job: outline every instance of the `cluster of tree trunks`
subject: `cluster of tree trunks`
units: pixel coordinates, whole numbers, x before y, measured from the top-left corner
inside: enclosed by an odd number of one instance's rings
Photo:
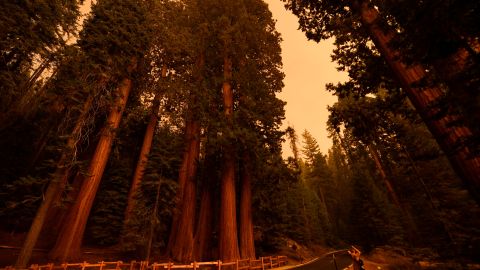
[[[224,147],[224,154],[221,181],[220,223],[219,234],[219,257],[221,260],[228,261],[237,259],[240,257],[237,234],[236,202],[235,183],[235,166],[236,162],[233,141]],[[226,41],[223,69],[224,80],[222,88],[224,110],[224,114],[228,125],[233,126],[233,94],[231,82],[233,76],[232,73],[232,61],[228,53],[228,46]]]
[[[32,223],[16,262],[16,268],[24,268],[30,259],[33,249],[44,226],[45,221],[50,219],[47,218],[52,211],[53,205],[61,200],[61,194],[63,191],[67,182],[70,171],[69,167],[72,160],[74,158],[73,153],[79,136],[83,127],[85,119],[92,104],[93,97],[89,96],[83,107],[81,114],[74,127],[67,141],[65,150],[62,154],[58,162],[58,166],[48,186],[41,204]]]
[[[237,172],[236,138],[228,137],[229,142],[223,147],[220,183],[220,200],[213,201],[214,175],[202,184],[201,203],[198,215],[196,206],[197,194],[197,169],[200,156],[201,134],[203,127],[195,109],[197,91],[191,90],[185,120],[185,147],[178,176],[178,187],[176,195],[176,208],[173,216],[167,249],[168,256],[175,261],[189,262],[195,260],[200,260],[208,256],[215,256],[224,261],[231,261],[241,258],[255,258],[255,252],[253,236],[252,197],[252,186],[251,158],[246,151],[242,158],[241,176],[240,225],[240,235],[237,234],[236,178]],[[55,241],[49,254],[50,258],[59,261],[75,261],[81,257],[81,247],[88,219],[110,155],[117,130],[121,122],[133,84],[131,74],[137,71],[137,58],[133,57],[133,64],[126,69],[127,73],[108,83],[119,83],[113,93],[114,99],[110,105],[106,122],[101,129],[97,143],[91,146],[86,174],[72,169],[76,153],[75,147],[82,134],[87,117],[91,117],[91,107],[96,106],[95,93],[88,96],[72,130],[45,194],[44,199],[38,211],[17,262],[17,267],[24,268],[28,262],[34,247],[44,227],[44,223],[61,216],[61,222],[56,224]],[[128,195],[127,204],[124,214],[124,228],[133,217],[137,201],[136,196],[140,189],[159,119],[160,103],[161,96],[157,94],[154,98],[150,116]],[[231,44],[226,41],[223,68],[224,81],[222,85],[223,107],[223,115],[227,128],[234,129],[233,59],[229,53]],[[47,58],[26,82],[23,91],[27,92],[20,103],[23,107],[28,101],[33,84],[49,66],[52,58]],[[218,254],[213,255],[210,251],[214,214],[213,210],[218,203],[219,207],[219,221]],[[69,196],[73,202],[69,209],[60,211],[53,206],[60,203],[66,186],[70,180],[78,189],[70,192]],[[193,69],[198,88],[201,88],[204,80],[205,55],[201,52]],[[115,55],[108,55],[104,65],[108,66],[115,62]],[[140,55],[146,51],[138,51],[126,53],[122,51],[122,55]],[[161,77],[166,78],[167,68],[164,64]],[[118,71],[123,74],[124,70],[111,68],[113,75]],[[107,84],[106,80],[97,83],[104,88]],[[101,72],[103,76],[110,71],[108,67]],[[157,192],[155,208],[158,206],[159,192]],[[43,138],[39,144],[45,145]],[[151,0],[148,5],[154,8]]]
[[[195,229],[196,211],[196,182],[197,164],[200,152],[200,139],[201,127],[192,110],[190,110],[186,119],[185,134],[186,145],[179,174],[179,186],[177,192],[177,204],[172,223],[168,246],[168,254],[174,261],[188,262],[194,260],[202,260],[212,255],[210,251],[213,213],[212,186],[213,176],[207,176],[207,181],[202,186],[200,212],[199,210],[197,226]],[[251,209],[251,176],[248,165],[242,168],[243,175],[242,184],[242,195],[240,208],[241,226],[241,251],[240,253],[237,232],[237,213],[235,183],[236,163],[234,142],[230,141],[223,149],[223,155],[220,184],[220,202],[218,252],[218,258],[224,261],[232,261],[241,257],[250,258],[255,258],[255,252],[253,240],[253,225]],[[233,128],[233,106],[234,100],[231,82],[232,78],[232,61],[227,53],[224,57],[223,73],[224,79],[222,86],[224,116],[228,127]],[[204,57],[202,53],[197,61],[197,84],[200,88],[203,79]],[[246,164],[250,161],[245,159]],[[192,97],[193,102],[196,97]]]
[[[88,169],[87,175],[80,189],[77,200],[70,210],[54,247],[50,253],[50,257],[59,261],[74,260],[78,259],[81,253],[80,250],[85,229],[89,214],[97,191],[111,150],[113,140],[115,136],[115,131],[119,126],[132,86],[132,80],[128,78],[123,79],[118,88],[115,101],[108,116],[107,121],[102,131],[93,156]]]

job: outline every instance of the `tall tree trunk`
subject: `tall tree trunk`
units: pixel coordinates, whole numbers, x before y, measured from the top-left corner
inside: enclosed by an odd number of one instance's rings
[[[70,172],[71,162],[75,159],[76,151],[75,150],[78,138],[81,134],[83,126],[93,101],[93,96],[90,95],[85,102],[80,116],[75,125],[67,142],[64,150],[57,164],[57,168],[49,184],[40,206],[31,225],[15,265],[16,268],[25,268],[29,261],[32,253],[44,224],[48,213],[55,202],[58,202],[67,182]]]
[[[351,151],[350,146],[346,144],[340,133],[341,132],[336,132],[337,137],[338,135],[339,143],[340,143],[339,145],[345,154],[345,156],[347,160],[347,163],[342,157],[342,165],[344,165],[346,167],[351,167],[354,161],[353,155],[352,155]]]
[[[368,144],[367,147],[370,153],[370,154],[374,160],[377,169],[387,189],[387,191],[392,201],[397,207],[398,209],[402,209],[403,208],[390,180],[389,179],[385,171],[384,167],[376,149],[375,148],[372,144]]]
[[[236,208],[235,179],[235,158],[234,145],[230,142],[225,146],[224,151],[223,164],[221,180],[221,201],[219,235],[219,256],[222,261],[232,261],[239,258],[239,251],[237,233]],[[222,86],[224,107],[224,114],[229,126],[233,128],[233,93],[231,84],[232,74],[232,61],[225,50],[223,71],[224,73],[224,81]],[[227,50],[227,45],[225,47]]]
[[[329,228],[327,229],[331,229],[332,225],[331,224],[330,212],[327,205],[323,190],[324,189],[320,186],[317,190],[318,191],[318,195],[321,203],[321,207],[323,208],[325,215],[326,223],[325,225]]]
[[[133,177],[132,183],[129,192],[127,202],[127,206],[125,211],[125,215],[124,222],[127,223],[131,219],[134,207],[135,207],[136,201],[137,192],[140,187],[141,182],[148,162],[148,158],[151,149],[155,131],[159,119],[158,115],[160,106],[159,95],[157,94],[154,99],[148,124],[147,125],[140,153],[135,171]]]
[[[389,194],[392,201],[405,218],[407,223],[407,227],[408,237],[410,241],[416,241],[418,235],[416,225],[411,214],[401,202],[399,199],[397,194],[390,180],[385,171],[384,166],[377,151],[376,147],[372,144],[368,144],[367,147],[371,155],[375,162],[376,167],[387,189],[388,194]]]
[[[205,261],[213,259],[214,255],[211,250],[212,242],[214,212],[213,197],[215,183],[218,179],[217,174],[217,165],[215,153],[211,153],[207,150],[213,146],[207,138],[213,138],[215,135],[210,132],[206,135],[207,140],[205,144],[203,156],[205,156],[204,161],[204,181],[202,184],[202,188],[199,214],[197,226],[195,234],[194,245],[194,261]],[[209,130],[208,126],[206,130]]]
[[[363,24],[376,46],[383,56],[401,84],[409,99],[417,110],[441,148],[447,156],[453,168],[459,177],[461,178],[475,200],[480,204],[480,157],[474,155],[466,145],[461,142],[472,136],[471,130],[464,126],[450,126],[451,123],[458,120],[460,116],[456,115],[452,115],[438,116],[439,110],[432,106],[441,99],[443,95],[442,89],[437,86],[428,86],[424,88],[414,85],[426,77],[425,68],[419,64],[415,64],[408,66],[402,61],[401,52],[390,47],[389,43],[396,34],[392,31],[385,32],[379,23],[379,14],[377,10],[369,5],[369,1],[365,0],[357,0],[353,2],[353,8],[359,12]]]
[[[240,247],[240,252],[242,259],[256,259],[255,252],[253,226],[252,206],[251,173],[251,162],[249,154],[245,150],[243,154],[243,165],[241,187],[240,210],[240,237],[239,241]]]
[[[212,259],[211,257],[212,253],[208,251],[212,243],[211,242],[213,227],[213,210],[212,193],[213,173],[211,173],[206,176],[207,180],[202,187],[202,191],[200,205],[200,210],[199,214],[197,227],[194,240],[194,261],[202,261]],[[207,170],[213,167],[208,167],[209,164],[207,164]]]
[[[421,174],[419,169],[416,164],[406,147],[402,143],[398,142],[406,156],[409,163],[413,170],[415,174],[415,178],[419,181],[428,199],[429,203],[434,215],[442,224],[444,230],[448,237],[449,242],[453,245],[455,244],[454,238],[449,225],[443,219],[440,214],[441,210],[437,207],[435,203],[432,195]]]
[[[168,256],[171,256],[171,251],[177,236],[179,218],[181,214],[180,211],[183,198],[184,189],[187,177],[189,154],[190,141],[191,141],[193,136],[191,126],[189,129],[190,122],[187,121],[185,129],[185,139],[186,145],[183,153],[182,162],[179,171],[178,181],[178,185],[175,197],[176,206],[172,218],[171,229],[167,246],[167,250]]]
[[[154,209],[151,216],[150,225],[150,229],[147,247],[147,252],[146,259],[144,259],[148,262],[150,261],[151,251],[154,234],[154,230],[156,222],[155,221],[157,218],[158,207],[159,207],[160,192],[162,184],[162,178],[159,178],[159,181],[157,186],[156,197],[154,207]]]
[[[305,198],[306,197],[302,196],[302,211],[303,217],[305,224],[304,230],[305,232],[305,241],[308,243],[310,243],[312,238],[311,231],[310,221],[308,217],[307,212],[305,200]],[[305,184],[302,184],[302,186],[305,186]]]
[[[50,253],[50,258],[61,261],[76,260],[81,256],[80,251],[83,235],[91,208],[102,177],[110,153],[113,140],[115,136],[115,132],[118,127],[132,87],[132,81],[126,77],[120,84],[115,102],[112,107],[98,143],[94,154],[89,166],[87,176],[82,185],[77,200],[70,211],[54,247]]]
[[[34,86],[38,79],[50,65],[51,61],[53,61],[55,53],[52,53],[48,58],[44,59],[37,69],[33,72],[29,79],[21,88],[22,96],[13,109],[14,111],[21,112],[25,110],[30,101],[36,94],[33,90],[33,86]],[[56,71],[53,72],[56,73]]]
[[[142,146],[139,157],[138,162],[134,174],[131,186],[128,197],[127,204],[124,221],[125,225],[131,218],[136,202],[136,198],[137,192],[140,187],[141,182],[148,162],[148,156],[150,153],[156,127],[159,119],[158,115],[160,107],[160,97],[159,93],[156,93],[154,98],[150,117],[145,133]],[[166,78],[167,70],[166,66],[164,64],[162,67],[162,78]]]
[[[39,78],[45,70],[49,67],[50,63],[53,59],[53,53],[51,56],[43,60],[41,64],[37,67],[28,79],[28,80],[17,88],[18,98],[14,101],[10,103],[5,112],[0,113],[0,130],[5,130],[16,120],[18,115],[24,115],[32,109],[28,106],[30,102],[35,96],[36,94],[33,87]]]
[[[200,147],[200,134],[201,128],[192,105],[196,103],[196,93],[192,92],[190,95],[190,102],[186,119],[186,148],[183,157],[182,165],[179,174],[179,187],[177,191],[177,200],[176,211],[173,218],[171,233],[169,238],[168,249],[169,254],[175,261],[188,262],[192,260],[194,256],[194,244],[195,220],[196,198],[196,178]],[[205,62],[204,55],[202,52],[198,57],[195,66],[195,74],[197,82],[197,87],[201,88],[201,84],[203,80],[203,73]]]
[[[189,152],[183,157],[186,157],[187,171],[185,175],[183,191],[183,196],[180,202],[177,204],[178,214],[177,226],[171,229],[176,231],[170,254],[175,261],[188,262],[192,260],[193,256],[194,230],[195,220],[196,186],[196,178],[197,164],[199,155],[200,137],[200,127],[198,121],[188,120],[186,128],[192,130],[186,133],[192,133],[192,135],[189,142],[187,142],[188,146],[187,151]]]
[[[68,187],[68,193],[66,193],[66,197],[64,198],[65,191],[58,194],[46,215],[45,222],[39,238],[37,247],[41,248],[45,248],[49,249],[53,247],[67,215],[70,209],[76,200],[80,189],[85,178],[83,174],[80,170],[71,170],[71,175],[76,174],[72,177],[68,177],[68,181],[72,183]]]

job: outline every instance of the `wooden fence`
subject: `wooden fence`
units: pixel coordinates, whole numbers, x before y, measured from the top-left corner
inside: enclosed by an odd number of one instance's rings
[[[132,261],[129,263],[125,263],[121,261],[112,262],[86,263],[88,262],[78,263],[71,263],[55,264],[51,263],[43,265],[33,264],[27,269],[32,270],[165,270],[186,269],[199,270],[203,269],[214,270],[254,270],[259,269],[263,270],[267,269],[276,268],[287,264],[287,256],[271,256],[269,257],[261,257],[256,260],[244,259],[231,262],[214,261],[208,262],[194,262],[186,265],[176,264],[170,262],[166,263],[149,263],[145,261]],[[8,266],[4,270],[11,270],[15,269],[14,267]]]

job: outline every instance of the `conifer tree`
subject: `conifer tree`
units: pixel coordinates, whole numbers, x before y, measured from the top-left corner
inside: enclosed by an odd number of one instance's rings
[[[355,20],[364,28],[360,30],[375,43],[376,49],[380,52],[410,100],[417,110],[442,149],[448,156],[453,168],[462,179],[474,198],[478,201],[478,187],[480,182],[478,178],[480,168],[480,164],[474,150],[462,142],[469,139],[474,135],[471,130],[466,124],[466,115],[458,114],[448,101],[442,110],[436,105],[442,101],[443,90],[439,82],[421,85],[421,82],[430,80],[424,66],[416,61],[411,65],[407,63],[407,58],[402,50],[391,46],[390,42],[397,34],[392,26],[388,26],[387,22],[370,1],[355,1],[347,3],[340,2],[333,4],[322,1],[318,2],[312,1],[286,1],[288,8],[300,17],[301,27],[306,32],[308,37],[318,41],[333,36],[342,36],[342,32],[348,31],[352,33],[352,27],[341,27],[351,25],[348,21]],[[447,113],[442,113],[445,109]]]
[[[34,96],[30,92],[40,75],[52,63],[55,53],[62,50],[66,44],[65,37],[76,33],[76,21],[79,14],[79,1],[75,0],[67,1],[51,1],[47,3],[42,1],[24,2],[15,2],[7,1],[0,4],[0,15],[2,19],[0,23],[0,52],[1,56],[0,67],[0,90],[2,94],[0,100],[0,130],[6,129],[7,123],[17,118],[15,114],[22,115],[26,111],[19,111],[19,101]],[[35,61],[41,62],[36,68]]]
[[[127,203],[127,207],[125,211],[125,223],[127,223],[131,216],[135,203],[135,196],[137,196],[137,191],[140,186],[141,181],[148,161],[148,156],[150,152],[153,140],[155,130],[159,119],[158,115],[160,108],[160,93],[156,93],[154,97],[151,112],[150,118],[147,125],[142,146],[140,154],[133,178],[131,186]],[[167,68],[164,64],[162,67],[162,79],[166,78],[167,74]]]
[[[81,36],[79,43],[83,50],[88,51],[91,56],[97,56],[98,65],[104,68],[104,72],[108,72],[117,78],[122,78],[113,94],[114,98],[106,123],[102,130],[97,146],[89,166],[88,174],[81,187],[77,200],[70,210],[56,243],[50,254],[52,258],[64,261],[70,259],[77,259],[80,255],[80,249],[87,220],[110,153],[115,131],[118,127],[132,87],[131,74],[136,70],[138,58],[143,52],[147,46],[145,22],[146,22],[145,8],[134,1],[127,1],[119,4],[107,0],[96,3],[92,8],[92,17],[86,24]],[[111,25],[116,25],[115,35],[109,35],[109,40],[99,40],[97,35],[111,32]],[[122,68],[114,68],[109,65],[117,65]]]
[[[176,197],[176,211],[174,212],[167,250],[169,257],[176,261],[189,262],[197,255],[195,248],[195,234],[196,210],[197,170],[199,162],[202,124],[205,105],[203,93],[204,88],[206,63],[205,56],[205,31],[203,27],[207,24],[198,9],[200,5],[195,1],[185,1],[185,9],[181,5],[178,14],[171,13],[173,16],[177,16],[178,23],[177,27],[184,26],[177,31],[182,31],[188,41],[175,49],[183,51],[183,56],[186,63],[185,79],[187,82],[187,88],[183,97],[185,105],[183,116],[184,121],[185,147],[182,156],[182,164],[178,176],[178,187]],[[180,13],[184,16],[180,18]]]

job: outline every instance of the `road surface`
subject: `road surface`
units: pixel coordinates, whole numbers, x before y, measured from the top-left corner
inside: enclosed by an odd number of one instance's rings
[[[347,254],[345,253],[335,254],[335,260],[334,260],[332,255],[326,255],[321,257],[317,260],[313,262],[297,267],[293,268],[296,270],[342,270],[349,266],[352,262],[351,257]]]

